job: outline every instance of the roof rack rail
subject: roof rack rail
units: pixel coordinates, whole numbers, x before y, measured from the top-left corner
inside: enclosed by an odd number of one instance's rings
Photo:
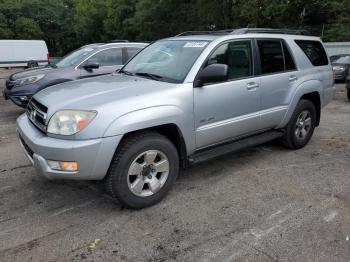
[[[130,41],[127,40],[112,40],[110,41],[106,43],[125,43]]]
[[[238,29],[230,29],[214,31],[189,31],[181,33],[175,36],[179,36],[200,35],[215,35],[244,34],[252,33],[273,34],[283,34],[304,35],[311,35],[307,30],[301,29],[284,29],[264,28],[242,28]]]
[[[281,29],[271,28],[240,28],[242,29],[237,29],[233,30],[232,34],[243,34],[254,33],[273,34],[285,34],[304,35],[311,35],[307,30],[303,29],[287,29],[279,28]]]
[[[226,30],[208,31],[189,31],[183,32],[175,36],[180,36],[197,35],[226,35],[230,34],[235,30],[233,29],[226,29]]]

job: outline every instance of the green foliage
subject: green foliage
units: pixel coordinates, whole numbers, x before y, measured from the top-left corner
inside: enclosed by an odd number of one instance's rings
[[[350,17],[348,9],[348,0],[222,0],[218,1],[210,0],[82,0],[0,0],[0,39],[20,38],[33,39],[43,38],[47,43],[51,52],[55,55],[61,55],[84,44],[95,42],[104,42],[117,39],[123,39],[143,41],[152,41],[164,37],[175,35],[183,31],[196,30],[213,30],[244,27],[306,28],[315,34],[321,36],[327,41],[350,41]]]
[[[14,32],[17,37],[23,39],[40,39],[40,38],[43,34],[38,24],[33,19],[24,17],[19,17],[15,22],[15,30]]]

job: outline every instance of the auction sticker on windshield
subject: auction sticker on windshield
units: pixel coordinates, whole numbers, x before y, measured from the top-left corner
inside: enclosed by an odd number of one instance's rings
[[[201,48],[205,47],[208,43],[209,42],[202,42],[204,41],[197,42],[199,41],[195,42],[194,41],[192,42],[187,42],[184,46],[184,48]]]

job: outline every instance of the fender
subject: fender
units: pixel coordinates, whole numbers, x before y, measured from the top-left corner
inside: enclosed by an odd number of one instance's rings
[[[182,134],[185,141],[187,152],[192,152],[195,147],[194,141],[193,120],[193,116],[184,113],[179,107],[172,105],[162,105],[153,107],[145,108],[130,112],[118,117],[109,125],[104,134],[103,137],[115,136],[120,135],[124,135],[128,133],[140,130],[168,124],[173,124],[177,126]]]
[[[46,84],[44,88],[45,88],[55,85],[70,81],[74,81],[71,79],[57,79],[53,81]]]
[[[314,92],[318,92],[320,96],[321,100],[322,98],[322,85],[321,81],[317,80],[309,80],[300,84],[296,89],[296,90],[288,107],[288,109],[282,121],[278,126],[277,129],[285,127],[288,123],[294,112],[298,103],[303,95]]]

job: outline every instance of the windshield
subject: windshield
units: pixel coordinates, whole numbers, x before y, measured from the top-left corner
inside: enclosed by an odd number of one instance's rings
[[[344,56],[337,59],[332,62],[334,63],[339,63],[350,64],[350,55],[348,56]]]
[[[129,62],[120,72],[151,78],[155,80],[177,83],[183,82],[188,73],[199,56],[207,45],[208,41],[195,41],[173,40],[161,40],[151,45],[144,49]]]
[[[86,47],[87,48],[81,48],[72,52],[67,55],[54,66],[61,68],[62,67],[67,67],[75,65],[75,63],[79,61],[85,57],[87,55],[91,53],[91,52],[95,49]]]

